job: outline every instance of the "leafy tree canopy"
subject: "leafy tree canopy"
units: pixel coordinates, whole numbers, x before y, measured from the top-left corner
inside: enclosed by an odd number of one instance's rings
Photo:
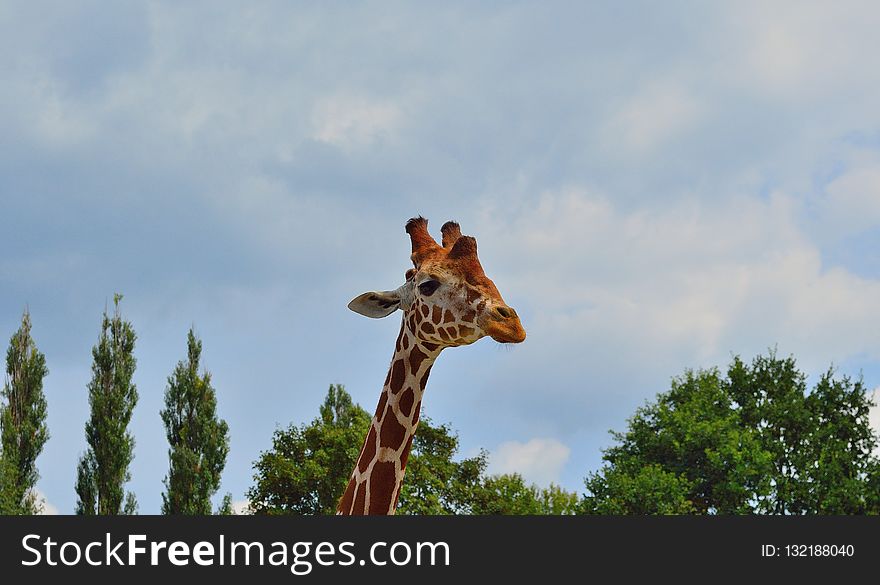
[[[275,431],[272,449],[263,453],[255,463],[254,484],[247,493],[251,509],[257,514],[334,514],[371,422],[370,414],[354,403],[342,386],[331,386],[317,418],[307,425],[293,426]],[[474,457],[458,459],[459,439],[447,425],[434,425],[430,419],[423,416],[415,436],[397,509],[398,514],[527,514],[574,513],[578,497],[555,486],[543,490],[527,485],[519,475],[486,477],[487,454],[484,450]]]
[[[794,358],[779,358],[773,350],[766,356],[757,356],[750,365],[735,357],[724,376],[716,370],[688,371],[672,381],[671,389],[636,411],[624,433],[613,433],[616,443],[604,452],[604,468],[587,476],[582,512],[605,514],[731,514],[754,513],[791,514],[853,514],[878,512],[878,460],[873,454],[877,439],[869,424],[868,413],[872,404],[863,382],[827,371],[808,393],[805,374],[797,368]]]
[[[37,348],[31,334],[31,322],[29,313],[25,311],[19,328],[11,338],[6,358],[6,378],[0,396],[0,485],[0,514],[33,514],[39,512],[41,506],[36,501],[34,490],[39,475],[36,465],[36,460],[49,436],[46,423],[47,405],[43,389],[43,379],[48,373],[44,356]]]
[[[115,294],[114,299],[115,313],[111,316],[104,312],[98,343],[93,347],[92,378],[88,385],[90,416],[85,428],[88,449],[78,462],[76,483],[77,501],[76,510],[79,515],[110,515],[135,513],[137,506],[134,494],[125,492],[124,484],[130,479],[129,467],[134,455],[134,438],[127,429],[139,397],[133,379],[136,366],[134,351],[136,336],[132,324],[122,318],[119,307],[123,295]]]
[[[169,473],[165,480],[166,490],[163,494],[163,514],[195,514],[206,515],[211,513],[211,497],[218,489],[229,449],[228,424],[216,415],[217,400],[209,372],[199,373],[202,345],[191,328],[187,337],[187,360],[179,362],[169,379],[165,394],[165,406],[160,414],[164,423],[169,444]]]

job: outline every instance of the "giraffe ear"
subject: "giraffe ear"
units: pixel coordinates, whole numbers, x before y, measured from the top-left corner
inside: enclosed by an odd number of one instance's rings
[[[348,304],[348,308],[357,313],[372,318],[380,318],[388,316],[400,307],[400,296],[398,291],[385,291],[383,292],[373,291],[364,293],[356,297]]]

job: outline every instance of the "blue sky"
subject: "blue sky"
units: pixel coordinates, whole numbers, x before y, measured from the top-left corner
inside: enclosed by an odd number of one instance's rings
[[[830,366],[880,387],[880,74],[880,11],[871,3],[562,3],[558,2],[301,4],[288,2],[26,2],[0,4],[0,335],[11,336],[26,305],[31,309],[36,340],[47,357],[50,439],[40,460],[40,490],[53,510],[73,511],[76,458],[83,451],[91,348],[97,339],[102,311],[117,290],[138,334],[136,380],[141,397],[131,426],[137,442],[131,484],[145,513],[157,513],[168,457],[159,413],[167,375],[184,355],[186,330],[194,325],[217,390],[220,414],[230,423],[232,446],[221,489],[240,501],[251,482],[251,464],[279,426],[311,420],[329,384],[341,382],[368,411],[379,395],[399,322],[365,320],[344,307],[360,291],[397,287],[409,262],[405,219],[422,213],[435,229],[451,218],[479,240],[482,263],[530,332],[526,343],[510,349],[488,341],[445,352],[434,369],[425,402],[426,415],[457,428],[465,455],[488,448],[494,471],[519,471],[531,480],[581,490],[583,475],[598,467],[609,429],[622,429],[627,416],[686,368],[724,366],[735,353],[748,359],[774,345],[813,376]]]

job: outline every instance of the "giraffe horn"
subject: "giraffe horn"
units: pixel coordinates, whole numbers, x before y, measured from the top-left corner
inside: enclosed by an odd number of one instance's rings
[[[414,263],[427,252],[439,247],[427,229],[428,220],[420,216],[411,219],[406,223],[405,230],[410,235],[412,246],[412,255]]]
[[[471,258],[475,260],[477,259],[477,246],[475,238],[468,236],[461,236],[455,242],[449,252],[447,258],[454,259]]]
[[[442,239],[442,246],[447,249],[450,249],[461,236],[461,232],[459,224],[454,221],[448,221],[441,227]]]

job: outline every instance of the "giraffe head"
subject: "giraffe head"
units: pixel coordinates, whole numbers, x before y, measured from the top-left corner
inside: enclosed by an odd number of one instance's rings
[[[526,333],[515,310],[506,304],[492,280],[487,277],[478,258],[476,240],[469,236],[462,236],[458,223],[448,222],[441,227],[442,239],[439,245],[428,232],[426,219],[419,217],[408,220],[406,227],[412,243],[411,259],[414,267],[406,271],[404,284],[392,291],[362,293],[347,305],[354,311],[372,318],[386,317],[400,308],[404,313],[404,323],[411,333],[424,342],[444,347],[468,345],[487,335],[500,343],[519,343],[525,339]]]

